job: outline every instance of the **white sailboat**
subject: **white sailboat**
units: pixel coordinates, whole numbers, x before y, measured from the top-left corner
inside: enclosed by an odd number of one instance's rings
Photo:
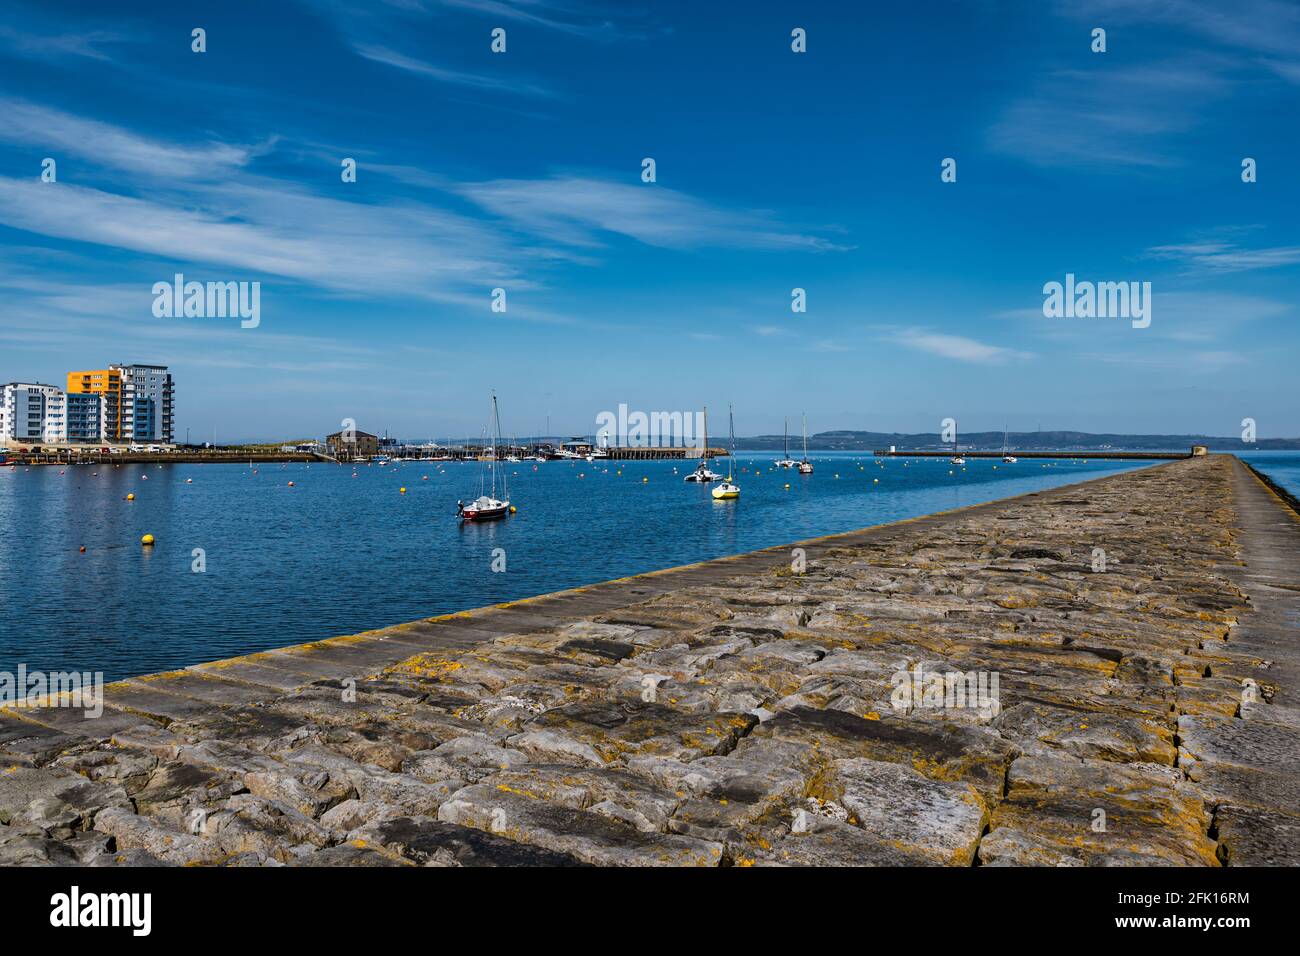
[[[733,481],[734,476],[733,467],[735,456],[734,431],[734,413],[729,405],[730,439],[730,453],[728,457],[728,473],[726,479],[711,491],[712,497],[716,500],[729,500],[739,498],[740,488]]]
[[[497,497],[497,449],[501,446],[499,415],[496,396],[492,393],[493,417],[493,434],[494,442],[491,458],[487,459],[487,468],[491,475],[490,489],[484,494],[482,475],[480,471],[480,495],[467,506],[461,501],[457,501],[457,515],[465,522],[475,521],[496,520],[506,517],[512,510],[509,498],[507,477],[503,470],[501,478],[502,489],[500,498]]]
[[[705,407],[703,417],[703,439],[702,456],[696,469],[683,479],[688,482],[695,482],[710,483],[720,480],[722,476],[715,473],[708,467],[709,459],[709,451],[707,433],[707,407]]]
[[[785,420],[784,443],[784,458],[774,463],[774,467],[787,468],[797,468],[799,463],[790,458],[788,446],[788,416]]]
[[[808,460],[807,449],[807,437],[806,414],[802,416],[803,446],[803,458],[797,467],[800,474],[813,474],[813,464]]]
[[[1008,432],[1004,427],[1004,440],[1002,452],[1002,462],[1007,463],[1015,463],[1019,460],[1015,456],[1011,455],[1008,450]]]

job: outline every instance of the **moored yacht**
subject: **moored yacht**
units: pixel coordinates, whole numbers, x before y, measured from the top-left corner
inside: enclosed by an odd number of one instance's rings
[[[788,418],[785,419],[784,443],[784,458],[773,463],[775,467],[786,468],[797,468],[800,463],[790,458],[788,444]]]
[[[496,449],[500,447],[500,437],[499,416],[496,395],[492,394],[494,433],[493,456],[486,460],[491,477],[490,487],[485,489],[482,473],[480,473],[480,495],[467,505],[461,501],[457,501],[457,515],[465,522],[492,520],[504,518],[512,511],[508,491],[507,476],[503,473],[501,479],[502,489],[500,498],[497,497]]]
[[[703,439],[702,456],[696,469],[683,479],[687,482],[711,483],[719,480],[723,477],[709,469],[709,451],[707,433],[707,407],[705,407],[703,417]]]
[[[711,491],[712,497],[716,500],[731,500],[739,497],[740,487],[733,482],[734,474],[733,465],[735,456],[734,433],[734,415],[729,406],[730,432],[730,453],[728,459],[728,473],[726,479]]]
[[[806,414],[802,416],[803,434],[803,458],[798,464],[798,470],[800,474],[813,474],[813,464],[808,460],[807,449],[807,437]]]
[[[1008,450],[1008,431],[1004,429],[1004,442],[1002,452],[1002,462],[1007,463],[1015,463],[1019,460],[1015,456],[1011,455]]]

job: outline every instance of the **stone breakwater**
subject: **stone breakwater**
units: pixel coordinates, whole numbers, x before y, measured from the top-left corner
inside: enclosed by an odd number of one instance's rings
[[[0,864],[429,865],[1213,865],[1300,863],[1300,560],[1300,520],[1234,458],[1212,455],[953,512],[543,597],[111,684],[99,719],[56,706],[0,711]],[[953,701],[951,678],[932,695],[910,680],[920,674],[996,676],[996,700]]]

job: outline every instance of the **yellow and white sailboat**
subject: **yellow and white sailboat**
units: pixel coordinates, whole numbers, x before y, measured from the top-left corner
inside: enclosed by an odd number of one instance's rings
[[[711,491],[712,497],[716,500],[726,500],[737,499],[740,494],[740,487],[733,482],[733,466],[735,458],[734,429],[734,414],[729,405],[730,433],[730,446],[728,460],[728,473],[726,479]]]

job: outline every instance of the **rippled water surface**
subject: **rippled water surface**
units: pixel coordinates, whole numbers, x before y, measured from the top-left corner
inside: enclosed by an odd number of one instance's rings
[[[1257,470],[1268,475],[1272,480],[1295,496],[1300,497],[1300,452],[1285,451],[1283,452],[1261,452],[1241,454],[1239,457],[1251,463]]]
[[[0,670],[102,670],[108,680],[382,626],[948,509],[1140,467],[1141,463],[970,460],[963,471],[942,459],[884,460],[846,454],[818,454],[813,477],[771,468],[771,453],[738,454],[740,500],[714,503],[707,488],[684,483],[682,462],[512,464],[511,493],[519,513],[502,523],[460,527],[454,502],[478,494],[479,464],[423,463],[357,467],[330,465],[224,465],[0,467]],[[506,572],[492,573],[493,550],[505,550]],[[194,549],[203,549],[207,571],[194,573]],[[146,532],[157,538],[152,549],[138,543]]]

